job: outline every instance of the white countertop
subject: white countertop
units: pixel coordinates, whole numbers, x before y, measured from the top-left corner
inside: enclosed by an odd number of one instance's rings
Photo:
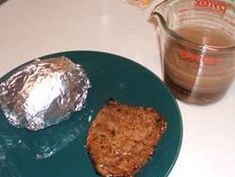
[[[45,55],[62,51],[79,50],[86,50],[110,52],[116,54],[132,59],[148,68],[161,78],[162,78],[155,28],[148,20],[152,7],[145,9],[141,9],[116,0],[42,0],[38,1],[26,0],[11,0],[0,6],[0,76],[26,61]],[[179,101],[179,105],[182,113],[184,130],[183,141],[181,151],[175,166],[169,176],[172,177],[234,177],[235,173],[234,167],[235,161],[235,83],[233,83],[225,97],[217,103],[206,106],[200,106],[188,105]]]

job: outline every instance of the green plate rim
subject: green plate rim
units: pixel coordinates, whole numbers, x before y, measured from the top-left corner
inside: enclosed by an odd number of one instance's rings
[[[130,62],[134,64],[139,65],[147,72],[148,72],[152,75],[158,80],[168,93],[172,99],[176,108],[179,120],[179,130],[180,128],[179,140],[177,146],[176,153],[173,160],[172,160],[171,164],[165,174],[164,177],[167,177],[170,173],[175,165],[176,162],[180,154],[181,146],[182,148],[183,134],[183,121],[181,111],[178,103],[176,100],[176,99],[170,90],[162,80],[154,73],[151,70],[139,63],[124,56],[119,55],[117,54],[100,51],[90,50],[71,50],[67,51],[57,52],[53,53],[44,55],[40,57],[37,57],[40,59],[44,59],[56,56],[60,56],[65,54],[74,53],[89,53],[96,54],[110,55],[123,60],[128,60],[128,62]],[[21,67],[30,63],[37,58],[36,58],[34,58],[18,66],[17,66],[5,74],[0,77],[0,80],[1,82],[7,78],[13,73],[17,71]]]

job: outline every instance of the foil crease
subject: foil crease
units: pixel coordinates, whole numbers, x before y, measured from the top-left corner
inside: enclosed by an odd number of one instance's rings
[[[20,68],[5,81],[0,84],[0,106],[5,116],[10,124],[19,128],[24,127],[30,130],[35,131],[51,126],[69,118],[71,113],[82,109],[85,105],[88,93],[88,90],[91,86],[90,82],[84,69],[78,64],[73,63],[71,60],[63,56],[60,57],[47,59],[42,60],[38,59]]]

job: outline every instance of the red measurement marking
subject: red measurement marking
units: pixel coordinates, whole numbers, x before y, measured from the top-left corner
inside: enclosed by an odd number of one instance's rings
[[[218,62],[217,58],[211,57],[202,57],[199,55],[197,55],[188,51],[182,50],[184,49],[179,49],[179,55],[181,59],[188,60],[192,62],[199,62],[201,61],[205,64],[214,65],[218,63]]]

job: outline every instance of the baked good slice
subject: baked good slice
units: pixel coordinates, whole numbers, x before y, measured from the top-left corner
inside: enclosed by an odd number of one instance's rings
[[[98,173],[106,177],[132,177],[145,165],[155,150],[155,146],[156,146],[167,127],[167,123],[165,119],[163,119],[159,113],[152,108],[122,104],[115,101],[108,101],[102,109],[98,113],[92,123],[88,133],[86,145],[88,151]]]

